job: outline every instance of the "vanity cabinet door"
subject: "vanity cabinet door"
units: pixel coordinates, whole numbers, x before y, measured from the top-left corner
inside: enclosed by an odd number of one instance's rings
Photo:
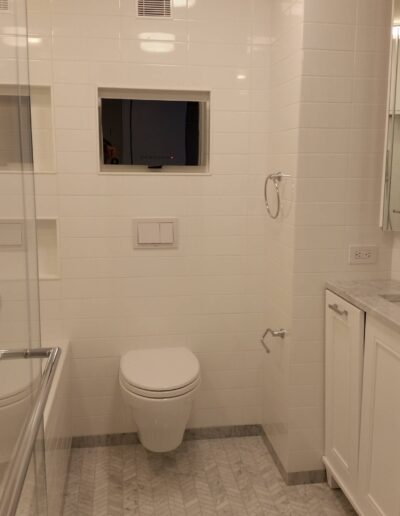
[[[331,292],[326,290],[326,380],[326,415],[325,454],[324,461],[327,467],[328,477],[333,474],[334,478],[352,499],[356,498],[356,494],[358,482],[358,456],[361,401],[365,313]]]
[[[363,385],[363,396],[360,447],[360,503],[364,515],[395,516],[400,515],[400,334],[384,325],[372,317],[367,316],[365,348],[365,361]]]

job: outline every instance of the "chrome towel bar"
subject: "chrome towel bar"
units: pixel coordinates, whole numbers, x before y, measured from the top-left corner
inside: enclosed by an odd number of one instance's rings
[[[24,426],[16,442],[7,472],[0,500],[0,516],[14,516],[17,511],[19,502],[25,479],[35,444],[37,434],[41,424],[45,407],[61,352],[61,348],[55,347],[53,348],[43,348],[12,350],[0,350],[0,360],[40,358],[48,358],[47,362],[41,378],[40,386],[30,414],[25,421]]]

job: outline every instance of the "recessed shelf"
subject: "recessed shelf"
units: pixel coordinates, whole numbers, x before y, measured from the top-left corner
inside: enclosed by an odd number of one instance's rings
[[[58,226],[57,219],[39,219],[36,221],[37,229],[38,253],[39,271],[39,280],[50,280],[59,279],[59,264],[58,241]]]
[[[21,171],[21,156],[24,162],[24,169],[29,170],[33,160],[35,173],[55,173],[55,158],[53,117],[51,91],[50,86],[31,86],[31,87],[11,85],[0,85],[0,130],[3,140],[0,150],[0,171]],[[24,123],[20,140],[19,123],[20,119]],[[31,122],[32,140],[29,129],[29,118]]]
[[[55,168],[54,135],[53,124],[51,91],[50,87],[38,86],[31,86],[31,111],[34,169],[35,173],[55,173]]]

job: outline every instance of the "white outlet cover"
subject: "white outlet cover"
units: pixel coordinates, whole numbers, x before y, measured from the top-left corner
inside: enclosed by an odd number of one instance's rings
[[[378,249],[376,245],[371,245],[369,246],[349,246],[349,250],[348,259],[349,264],[353,265],[372,264],[377,262],[378,253]]]

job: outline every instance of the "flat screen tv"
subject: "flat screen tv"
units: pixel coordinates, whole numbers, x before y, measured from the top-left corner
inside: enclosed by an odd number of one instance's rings
[[[182,167],[195,167],[204,165],[204,153],[205,101],[127,99],[111,98],[101,98],[101,129],[103,165],[112,166],[122,165],[127,166],[137,165],[147,167],[151,169],[160,169],[167,166]]]

